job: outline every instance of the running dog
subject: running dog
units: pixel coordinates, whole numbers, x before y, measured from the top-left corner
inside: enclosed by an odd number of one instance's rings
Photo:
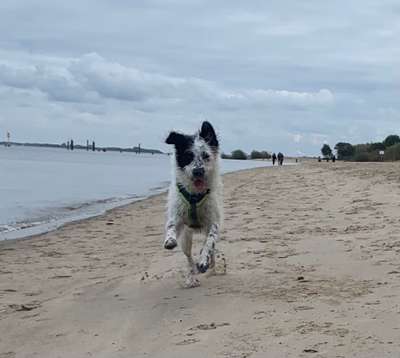
[[[173,131],[167,136],[166,143],[175,146],[173,176],[169,190],[166,232],[164,243],[164,249],[173,250],[178,244],[179,238],[182,250],[187,259],[187,270],[185,270],[185,287],[194,287],[199,285],[199,281],[193,276],[197,273],[204,273],[215,265],[215,246],[218,239],[222,216],[222,184],[219,169],[219,141],[211,124],[206,121],[202,123],[200,131],[193,135],[184,134]],[[195,232],[204,234],[205,240],[196,265],[192,256],[192,237]]]

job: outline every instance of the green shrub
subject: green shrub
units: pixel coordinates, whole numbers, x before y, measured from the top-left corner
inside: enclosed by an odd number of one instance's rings
[[[371,152],[371,148],[370,144],[358,144],[353,147],[354,149],[354,154],[352,158],[353,161],[364,162],[382,161],[378,150],[372,151]]]
[[[367,162],[369,161],[369,157],[368,152],[364,151],[357,151],[353,157],[353,160],[357,162]]]
[[[247,154],[243,151],[239,149],[232,151],[231,155],[231,159],[241,160],[245,160],[249,158],[248,157]]]
[[[339,161],[340,160],[346,160],[351,159],[351,158],[354,154],[355,150],[353,146],[350,143],[340,142],[336,144],[334,148],[337,152]]]
[[[382,142],[376,142],[374,143],[370,143],[369,146],[369,151],[377,151],[379,152],[381,150],[385,150],[386,147],[385,146]]]
[[[329,145],[328,144],[324,144],[322,148],[321,147],[321,152],[324,157],[327,158],[331,158],[332,154],[332,151]]]
[[[400,142],[400,137],[397,135],[390,135],[386,137],[386,138],[383,142],[386,148],[387,148],[396,144]]]
[[[400,137],[397,135],[390,135],[382,142],[374,142],[363,144],[352,145],[349,143],[340,142],[335,145],[336,150],[338,155],[338,159],[366,162],[367,161],[382,161],[382,159],[386,161],[393,161],[400,160]],[[384,151],[385,153],[383,159],[379,152]]]
[[[391,161],[400,160],[400,143],[398,143],[396,144],[391,146],[385,149],[384,160],[387,161]]]
[[[368,152],[368,145],[366,144],[358,144],[353,146],[354,150],[354,155],[356,155],[358,153]]]
[[[369,152],[368,155],[369,161],[374,162],[378,161],[382,161],[382,157],[379,155],[379,151],[371,151],[373,152]]]
[[[273,156],[268,152],[266,151],[262,151],[261,153],[263,157],[263,158],[268,159],[269,159]]]
[[[259,151],[253,150],[250,155],[250,158],[253,159],[269,159],[271,156],[268,152],[264,151]]]

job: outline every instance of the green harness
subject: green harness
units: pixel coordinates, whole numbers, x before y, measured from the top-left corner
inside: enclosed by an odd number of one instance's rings
[[[189,217],[191,221],[190,227],[195,228],[199,228],[200,226],[198,215],[198,210],[205,202],[210,192],[209,188],[205,193],[193,194],[189,193],[182,185],[178,183],[177,186],[179,192],[184,200],[188,209]]]

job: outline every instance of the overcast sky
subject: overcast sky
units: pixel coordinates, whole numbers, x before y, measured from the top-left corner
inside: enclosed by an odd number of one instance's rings
[[[236,148],[281,151],[290,154],[318,154],[323,142],[333,146],[337,141],[361,142],[381,140],[390,133],[400,134],[400,2],[384,0],[325,1],[317,0],[292,1],[178,0],[67,0],[0,0],[0,141],[8,129],[15,141],[62,142],[72,137],[77,142],[95,139],[98,145],[143,146],[168,150],[163,140],[171,128],[194,131],[205,118],[214,124],[220,136],[223,150],[228,152]]]

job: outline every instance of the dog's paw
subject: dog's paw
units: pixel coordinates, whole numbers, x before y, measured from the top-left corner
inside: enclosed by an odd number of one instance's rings
[[[170,250],[174,249],[177,245],[177,240],[175,238],[171,237],[167,238],[164,242],[164,248]]]
[[[190,288],[199,287],[200,285],[200,281],[196,278],[192,276],[191,277],[187,277],[183,285],[184,288]]]
[[[187,288],[192,288],[200,286],[200,281],[196,278],[195,278],[191,272],[183,271],[180,272],[180,273],[178,282],[181,287],[186,289]]]
[[[204,273],[207,271],[210,266],[210,256],[208,255],[204,255],[202,254],[198,263],[197,264],[197,268],[200,273]]]
[[[192,276],[187,276],[184,282],[183,287],[186,288],[193,288],[198,287],[200,286],[200,282],[199,280]]]

